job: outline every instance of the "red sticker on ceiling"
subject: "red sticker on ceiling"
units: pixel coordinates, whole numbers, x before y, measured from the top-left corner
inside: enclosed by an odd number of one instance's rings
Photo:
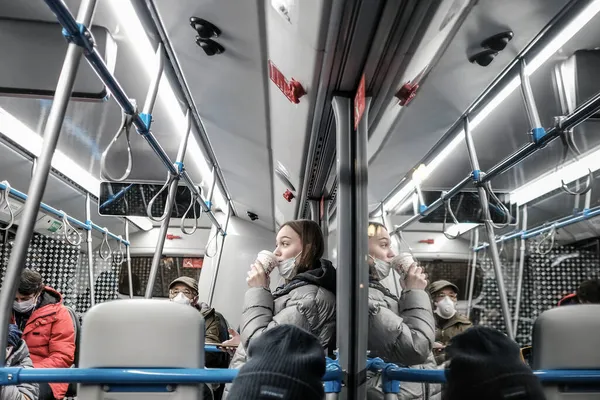
[[[292,78],[288,81],[280,70],[269,60],[268,62],[269,72],[269,77],[281,91],[292,103],[297,104],[299,103],[301,97],[306,94],[305,90],[299,82]]]

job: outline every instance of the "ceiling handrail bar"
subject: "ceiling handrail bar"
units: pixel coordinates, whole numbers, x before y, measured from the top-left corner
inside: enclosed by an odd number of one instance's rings
[[[187,172],[178,170],[151,131],[152,114],[148,113],[138,113],[135,106],[126,94],[122,87],[110,71],[94,45],[94,39],[87,26],[78,23],[62,0],[45,0],[45,2],[56,16],[59,22],[63,27],[63,34],[69,42],[77,44],[83,48],[83,54],[92,68],[111,93],[122,110],[133,118],[132,122],[139,134],[143,136],[165,166],[171,175],[180,175],[188,187],[199,196],[198,201],[204,209],[208,217],[222,234],[224,231],[212,212],[208,207],[204,198],[195,186]],[[148,104],[153,103],[156,99],[159,78],[155,78],[152,82],[152,89],[149,93],[143,110],[148,111],[152,108]],[[158,49],[162,54],[162,45]],[[161,55],[158,60],[163,60]]]
[[[585,209],[572,215],[558,219],[556,221],[539,226],[528,230],[524,230],[502,237],[496,239],[496,243],[499,243],[518,238],[529,239],[540,235],[546,232],[559,229],[580,222],[585,221],[600,215],[600,205],[589,209]],[[479,251],[488,247],[489,243],[485,243],[480,246],[474,247],[473,251]]]

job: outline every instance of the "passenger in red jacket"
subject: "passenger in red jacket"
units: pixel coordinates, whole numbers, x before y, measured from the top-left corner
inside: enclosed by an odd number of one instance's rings
[[[22,273],[19,287],[13,305],[13,321],[23,333],[23,338],[27,344],[35,368],[70,368],[74,362],[75,346],[75,335],[73,322],[69,312],[62,302],[62,296],[55,290],[43,284],[41,275],[37,272],[26,268]],[[63,399],[68,389],[68,383],[54,383],[49,385],[41,383],[39,400],[54,399]]]

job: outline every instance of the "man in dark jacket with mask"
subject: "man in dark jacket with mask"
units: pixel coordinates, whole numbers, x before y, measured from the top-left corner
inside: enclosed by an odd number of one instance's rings
[[[207,304],[198,301],[198,283],[194,278],[183,276],[172,281],[169,287],[169,297],[171,301],[180,304],[193,306],[201,313],[205,320],[205,343],[215,345],[220,344],[229,338],[228,325],[224,317]],[[205,366],[209,368],[228,368],[230,360],[230,355],[225,351],[216,353],[212,352],[205,353]],[[215,398],[219,398],[224,386],[215,383],[212,387]],[[205,398],[211,398],[209,394],[205,394]]]
[[[449,281],[443,280],[439,280],[429,284],[428,291],[432,300],[436,324],[436,331],[434,349],[435,358],[438,365],[445,361],[445,348],[452,338],[457,335],[472,327],[472,324],[470,320],[457,312],[456,307],[458,291],[458,287]]]

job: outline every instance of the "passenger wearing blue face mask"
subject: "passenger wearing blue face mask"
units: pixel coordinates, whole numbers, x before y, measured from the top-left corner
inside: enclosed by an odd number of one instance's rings
[[[309,220],[298,220],[284,223],[276,236],[276,248],[273,254],[276,258],[279,274],[284,280],[283,284],[271,293],[269,277],[265,271],[265,267],[259,261],[252,265],[247,277],[248,287],[245,296],[240,329],[241,342],[229,367],[238,369],[246,363],[246,349],[251,341],[258,337],[266,330],[285,324],[298,326],[317,336],[324,350],[328,347],[335,330],[336,316],[336,302],[335,298],[336,280],[335,269],[329,260],[321,259],[324,252],[324,241],[319,224]],[[228,384],[224,398],[228,392]]]
[[[425,289],[428,283],[426,273],[414,262],[400,280],[400,284],[403,289],[401,297],[396,297],[380,282],[391,274],[391,262],[395,255],[391,247],[391,239],[385,226],[376,222],[370,222],[368,232],[369,303],[369,321],[368,348],[371,357],[380,357],[386,362],[423,369],[433,369],[437,368],[432,351],[435,335],[435,322],[429,296]],[[415,400],[436,399],[440,397],[441,386],[423,383],[401,382],[401,390],[397,398],[401,400]],[[381,373],[368,371],[367,400],[383,400]]]

